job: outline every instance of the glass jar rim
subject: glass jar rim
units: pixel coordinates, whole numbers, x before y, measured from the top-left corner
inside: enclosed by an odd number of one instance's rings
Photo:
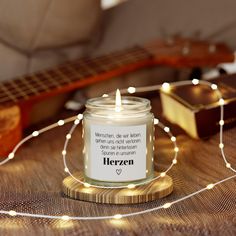
[[[120,113],[127,113],[125,112],[132,113],[141,113],[146,112],[151,110],[151,107],[150,102],[148,99],[139,97],[129,96],[122,96],[122,108],[124,109],[121,109]],[[94,110],[96,113],[96,110],[113,111],[115,111],[115,96],[107,96],[109,97],[104,97],[92,98],[87,101],[85,105],[86,108],[90,110]]]

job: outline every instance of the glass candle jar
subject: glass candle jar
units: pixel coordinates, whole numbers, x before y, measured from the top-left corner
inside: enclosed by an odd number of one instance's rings
[[[84,149],[83,148],[84,160],[84,177],[86,182],[93,185],[112,186],[121,186],[131,184],[135,184],[143,182],[153,177],[153,142],[154,136],[153,115],[150,111],[151,107],[148,99],[136,97],[122,97],[120,105],[117,109],[115,96],[89,99],[86,104],[86,110],[84,114],[83,125]]]

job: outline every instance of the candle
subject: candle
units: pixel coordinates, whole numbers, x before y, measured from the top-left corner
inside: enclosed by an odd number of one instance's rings
[[[86,104],[86,110],[84,114],[83,126],[84,140],[84,177],[86,182],[96,185],[111,186],[118,186],[139,183],[143,182],[153,177],[153,140],[154,136],[153,115],[150,111],[151,107],[148,99],[136,97],[122,97],[117,89],[116,96],[102,97],[89,99]]]

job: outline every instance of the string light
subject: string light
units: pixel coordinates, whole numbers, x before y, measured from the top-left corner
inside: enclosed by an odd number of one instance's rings
[[[38,131],[34,131],[32,134],[33,137],[37,137],[39,134],[39,132]]]
[[[209,190],[213,188],[214,186],[214,184],[208,184],[207,186],[207,190],[208,188]]]
[[[193,79],[192,82],[193,85],[198,85],[199,84],[199,80],[197,79]]]
[[[122,217],[122,215],[120,214],[116,214],[116,216],[115,214],[113,218],[116,219],[121,219]]]
[[[17,214],[17,212],[12,210],[10,210],[8,214],[11,216],[16,216]]]
[[[211,86],[212,90],[215,90],[219,87],[215,84],[212,84]]]
[[[225,103],[224,99],[222,98],[219,99],[219,104],[222,105],[226,104]]]
[[[162,84],[162,90],[166,92],[169,92],[170,90],[170,84],[166,82]]]
[[[170,133],[170,128],[168,127],[164,127],[164,131],[168,133],[169,131]]]
[[[64,215],[60,218],[63,220],[67,221],[71,218],[69,216],[65,215]]]
[[[136,88],[134,87],[130,87],[127,89],[128,93],[132,94],[136,92]]]
[[[176,141],[176,137],[172,136],[171,139],[172,142],[175,142]]]
[[[56,123],[58,123],[58,126],[63,126],[65,124],[64,120],[60,120]]]
[[[156,118],[154,118],[154,125],[157,125],[159,122],[160,121]]]
[[[165,203],[163,206],[164,209],[166,209],[170,207],[171,207],[172,204],[170,203]]]
[[[199,194],[205,191],[205,190],[209,190],[216,186],[232,179],[236,178],[235,174],[217,182],[209,184],[206,187],[180,198],[171,203],[165,203],[164,205],[136,212],[124,214],[118,214],[111,216],[90,216],[92,217],[75,216],[71,217],[66,215],[62,216],[48,215],[36,214],[20,212],[17,212],[13,210],[8,211],[0,210],[0,214],[3,214],[13,216],[17,215],[22,216],[42,218],[59,219],[67,221],[68,220],[92,220],[115,219],[119,219],[132,216],[143,214],[150,212],[156,211],[162,208],[166,209],[170,207],[175,203],[183,201]],[[71,130],[66,136],[66,144],[71,139],[71,135],[78,124],[79,124],[83,117],[79,114],[78,116],[71,117],[64,120],[60,120],[56,123],[48,126],[38,131],[35,131],[30,135],[21,140],[15,147],[11,153],[9,154],[7,158],[0,162],[0,165],[2,165],[13,159],[17,150],[26,142],[32,138],[38,136],[39,134],[47,131],[70,122],[75,122]],[[171,86],[167,83],[165,83],[161,86],[157,85],[153,86],[139,88],[135,88],[135,92],[152,91],[158,89],[169,90]],[[175,156],[170,167],[166,171],[161,173],[158,177],[164,177],[167,171],[169,171],[173,165],[177,163],[177,153],[179,150],[176,143],[176,139],[169,130],[167,133],[174,144],[175,148]],[[236,171],[227,160],[223,150],[224,144],[220,141],[219,147],[221,148],[221,152],[226,168],[230,168],[230,170],[236,173]],[[221,109],[221,119],[219,123],[221,127],[220,132],[220,140],[223,140],[223,127],[224,123],[223,116],[223,109]],[[207,81],[197,81],[200,83],[210,86],[212,90],[218,90],[217,85],[211,83]],[[188,85],[191,81],[181,81],[173,83],[174,86]],[[223,107],[225,102],[221,95],[220,91],[218,89],[219,99],[219,104]],[[159,127],[164,129],[166,127],[158,121],[155,117],[154,124],[158,124]],[[67,145],[64,145],[64,148],[62,152],[64,163],[65,165],[66,149]],[[65,166],[64,171],[71,174],[67,166]],[[132,188],[129,184],[127,188]],[[196,84],[196,80],[194,83]],[[90,187],[91,185],[87,186]]]
[[[127,186],[130,190],[131,189],[135,188],[135,184],[130,184]]]

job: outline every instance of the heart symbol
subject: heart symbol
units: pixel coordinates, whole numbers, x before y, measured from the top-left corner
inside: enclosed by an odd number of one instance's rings
[[[116,169],[117,176],[118,175],[120,175],[122,171],[122,169]]]

